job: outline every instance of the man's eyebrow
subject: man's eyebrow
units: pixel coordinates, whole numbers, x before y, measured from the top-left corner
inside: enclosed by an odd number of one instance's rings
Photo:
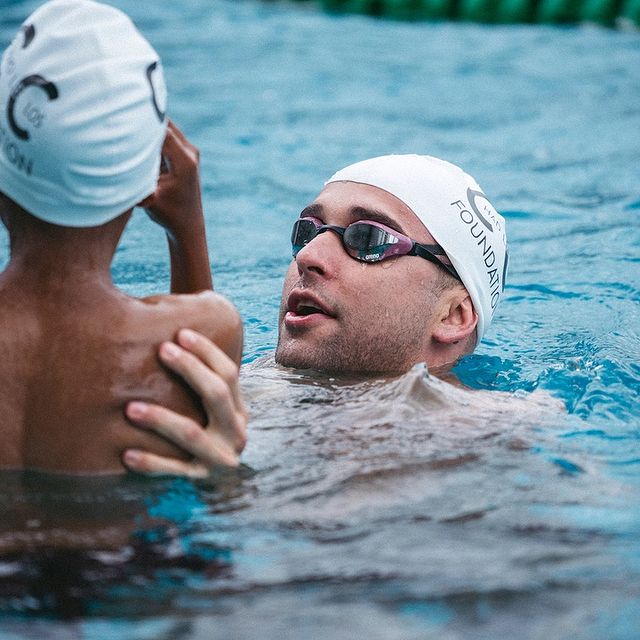
[[[301,212],[299,216],[300,218],[307,217],[318,217],[323,213],[323,208],[321,204],[317,203],[313,203],[304,208]]]
[[[406,235],[403,229],[399,223],[387,214],[379,210],[358,206],[351,208],[350,213],[351,217],[356,220],[371,220],[385,225],[405,235]]]
[[[349,211],[350,216],[354,221],[363,220],[371,220],[385,225],[405,235],[406,235],[401,225],[395,220],[387,214],[382,211],[360,206],[354,206]],[[310,217],[322,218],[325,209],[323,205],[319,203],[312,203],[303,209],[300,214],[299,218]]]

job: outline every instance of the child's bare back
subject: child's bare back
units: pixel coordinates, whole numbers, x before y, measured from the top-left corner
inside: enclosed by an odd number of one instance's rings
[[[237,363],[241,354],[240,318],[230,304],[212,292],[185,296],[160,296],[143,300],[126,297],[115,290],[100,299],[83,300],[62,294],[57,302],[47,295],[31,299],[26,295],[19,301],[0,285],[0,303],[3,313],[0,323],[0,403],[2,409],[0,467],[36,469],[77,473],[123,472],[121,453],[128,448],[142,448],[161,455],[185,457],[181,451],[155,434],[134,427],[125,419],[124,410],[127,401],[138,400],[154,402],[192,417],[204,425],[205,419],[198,400],[181,380],[162,366],[157,357],[158,345],[164,341],[173,339],[178,329],[185,327],[197,329],[212,339]]]

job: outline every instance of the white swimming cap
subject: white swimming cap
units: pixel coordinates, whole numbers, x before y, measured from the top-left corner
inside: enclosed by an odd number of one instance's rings
[[[159,57],[125,14],[115,8],[89,0],[52,0],[39,8],[26,20],[0,61],[0,191],[38,218],[62,226],[85,227],[101,225],[121,214],[155,191],[165,130],[166,89]]]
[[[505,221],[496,211],[473,178],[455,165],[433,157],[416,155],[389,155],[358,162],[334,174],[327,182],[348,181],[377,187],[393,195],[406,204],[417,216],[446,253],[468,291],[478,316],[477,335],[478,342],[482,339],[503,293],[508,260]]]

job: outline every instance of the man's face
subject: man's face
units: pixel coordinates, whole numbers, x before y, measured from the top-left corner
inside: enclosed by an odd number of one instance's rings
[[[333,371],[384,372],[393,373],[406,371],[417,362],[428,360],[432,328],[438,316],[438,266],[417,256],[403,256],[374,263],[359,262],[347,254],[338,235],[330,230],[317,236],[300,250],[288,269],[284,282],[279,321],[279,338],[275,361],[285,366]],[[420,221],[406,205],[394,196],[376,187],[348,182],[335,182],[326,186],[313,203],[301,213],[301,217],[313,216],[324,223],[344,227],[357,220],[372,220],[383,223],[421,243],[432,244],[436,242]]]

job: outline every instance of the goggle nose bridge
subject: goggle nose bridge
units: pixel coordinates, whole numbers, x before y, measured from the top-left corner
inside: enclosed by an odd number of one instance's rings
[[[344,235],[346,229],[335,225],[323,225],[315,227],[315,234],[302,246],[306,246],[318,236],[323,233],[327,231],[332,231],[342,238]]]

